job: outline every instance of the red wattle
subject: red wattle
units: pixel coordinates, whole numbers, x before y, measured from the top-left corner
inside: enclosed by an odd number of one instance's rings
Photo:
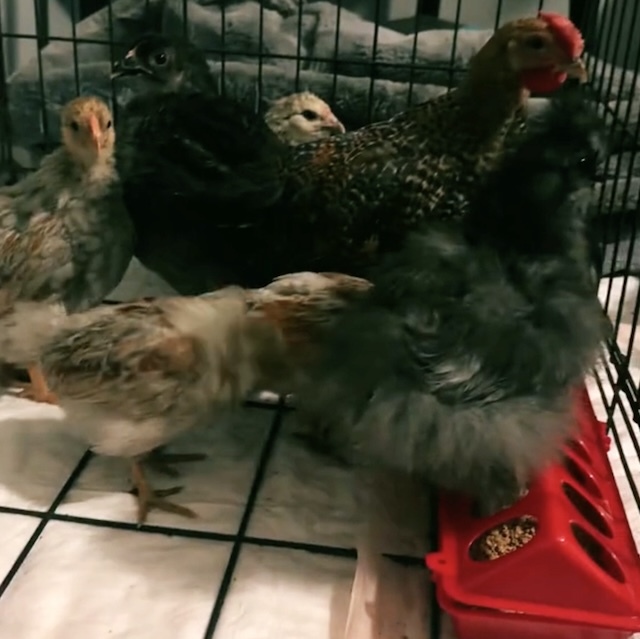
[[[522,72],[522,85],[532,93],[540,93],[544,94],[551,93],[560,88],[567,78],[567,74],[562,72],[553,71],[550,69],[533,69]]]

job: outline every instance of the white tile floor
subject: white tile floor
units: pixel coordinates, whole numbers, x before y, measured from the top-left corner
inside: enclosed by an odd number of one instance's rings
[[[153,511],[145,528],[136,530],[134,500],[128,493],[127,466],[117,460],[93,457],[71,485],[65,485],[85,453],[81,444],[67,437],[60,425],[64,417],[57,407],[37,405],[10,397],[0,397],[0,639],[333,639],[343,639],[355,569],[352,549],[359,534],[354,477],[350,471],[300,449],[287,436],[295,415],[286,412],[278,437],[271,439],[276,408],[246,408],[208,430],[186,436],[172,446],[173,450],[207,452],[208,460],[182,466],[184,490],[175,500],[196,510],[200,519],[193,521]],[[404,538],[394,531],[382,544],[386,550],[420,556],[425,552],[424,533]],[[121,285],[119,299],[161,293],[167,288],[148,289],[144,278]],[[616,466],[623,496],[632,504],[629,488],[618,462]],[[640,532],[640,518],[635,504],[629,511],[634,532]],[[451,639],[453,633],[445,618],[441,639]],[[172,486],[177,480],[155,477],[158,486]],[[258,492],[252,491],[258,473],[264,473]],[[37,514],[53,510],[44,520]],[[241,544],[235,540],[237,534],[245,535]],[[409,634],[411,639],[427,639]]]
[[[278,549],[244,546],[236,570],[236,575],[224,605],[214,637],[218,639],[309,639],[317,637],[340,638],[345,626],[354,567],[353,560]]]
[[[350,470],[333,463],[328,459],[320,460],[291,440],[283,437],[277,442],[248,530],[249,535],[270,538],[285,538],[293,541],[351,548],[355,547],[356,503],[354,491],[350,489],[354,477]],[[283,434],[286,435],[296,415],[289,414],[283,426]],[[323,464],[322,471],[318,472],[319,464]]]
[[[50,522],[47,526],[17,575],[0,601],[0,632],[2,636],[25,639],[94,638],[127,639],[141,637],[165,637],[175,639],[190,639],[201,636],[211,614],[211,601],[218,590],[230,551],[230,544],[102,528],[63,522]]]
[[[66,494],[14,575],[11,568],[40,524],[41,518],[16,514],[24,510],[47,511],[83,455],[83,449],[59,429],[61,416],[57,408],[5,397],[0,402],[0,581],[0,639],[191,639],[204,637],[245,511],[263,450],[276,415],[274,408],[246,408],[210,430],[188,435],[170,448],[175,451],[202,451],[210,455],[206,461],[183,465],[183,477],[177,480],[155,477],[158,486],[184,482],[185,490],[174,499],[196,510],[200,518],[194,521],[152,511],[146,528],[136,531],[134,501],[128,493],[127,465],[117,460],[93,457]],[[343,628],[355,564],[352,556],[328,556],[297,549],[263,546],[260,540],[238,546],[239,556],[215,630],[215,638],[316,639],[332,636],[338,626]],[[345,484],[344,474],[326,473],[320,462],[295,456],[294,468],[278,462],[267,468],[265,489],[257,497],[254,522],[246,533],[252,538],[264,536],[275,546],[291,541],[353,547],[355,516],[352,502],[330,507],[331,495],[339,495]],[[313,488],[325,485],[328,494]]]

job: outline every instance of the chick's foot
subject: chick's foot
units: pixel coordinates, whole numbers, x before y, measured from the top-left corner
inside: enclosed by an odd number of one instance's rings
[[[181,491],[183,487],[176,487],[168,489],[158,490],[152,489],[145,476],[141,463],[137,460],[132,462],[132,479],[134,484],[134,488],[131,492],[137,497],[138,505],[138,515],[137,519],[138,525],[142,525],[146,521],[149,511],[153,509],[161,510],[189,518],[197,518],[196,513],[190,509],[170,502],[166,498]]]
[[[174,454],[164,452],[164,447],[158,447],[146,456],[145,462],[149,467],[159,473],[172,477],[180,477],[180,472],[172,465],[183,463],[188,463],[202,461],[208,457],[204,454],[199,453],[187,454]]]
[[[18,391],[19,397],[41,403],[58,404],[58,400],[56,396],[49,388],[40,367],[36,366],[32,366],[27,369],[30,380],[30,383],[25,383],[19,382],[12,384],[19,389]]]

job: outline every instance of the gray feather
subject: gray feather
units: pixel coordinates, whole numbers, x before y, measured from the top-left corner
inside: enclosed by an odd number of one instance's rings
[[[400,252],[388,258],[371,277],[374,287],[366,299],[337,321],[325,344],[324,356],[310,374],[311,383],[299,391],[299,404],[306,417],[307,438],[353,463],[414,472],[442,487],[466,493],[477,500],[482,511],[489,513],[512,503],[529,480],[553,459],[572,427],[571,394],[598,359],[607,328],[591,276],[586,239],[587,211],[593,172],[604,149],[601,123],[578,95],[564,93],[489,179],[460,230],[426,230],[409,240]]]

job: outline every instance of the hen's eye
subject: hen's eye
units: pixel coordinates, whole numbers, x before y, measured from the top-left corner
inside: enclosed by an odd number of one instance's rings
[[[153,56],[153,60],[156,65],[161,65],[159,66],[166,64],[167,60],[167,56],[165,52],[158,52]]]
[[[545,46],[545,39],[540,36],[532,36],[527,39],[526,43],[529,47],[535,50],[542,50]]]
[[[106,125],[106,129],[107,129],[111,128],[112,124],[112,122],[113,121],[109,120]]]
[[[70,128],[74,131],[79,131],[79,126],[77,122],[73,121],[70,124]]]
[[[317,120],[320,116],[315,112],[311,110],[305,110],[302,112],[302,116],[306,119],[310,121]]]

